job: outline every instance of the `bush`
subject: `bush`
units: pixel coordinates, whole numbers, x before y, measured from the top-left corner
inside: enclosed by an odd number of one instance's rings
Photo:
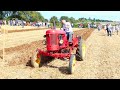
[[[74,28],[78,28],[78,24],[74,24],[73,26]]]

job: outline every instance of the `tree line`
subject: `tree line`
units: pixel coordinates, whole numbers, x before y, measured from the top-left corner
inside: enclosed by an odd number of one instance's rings
[[[44,18],[44,16],[42,16],[40,12],[34,11],[0,11],[0,19],[5,20],[3,19],[8,20],[15,18],[19,19],[20,20],[24,20],[30,22],[42,21],[43,22],[48,22],[52,23],[55,22],[57,26],[61,26],[60,20],[61,22],[62,19],[66,19],[65,20],[77,25],[76,23],[80,23],[87,24],[89,22],[93,23],[96,22],[96,23],[103,22],[113,22],[110,20],[106,20],[94,19],[96,18],[92,19],[90,18],[86,19],[88,18],[83,18],[75,19],[74,17],[62,16],[61,16],[59,20],[56,16],[52,16],[50,19],[50,20]]]

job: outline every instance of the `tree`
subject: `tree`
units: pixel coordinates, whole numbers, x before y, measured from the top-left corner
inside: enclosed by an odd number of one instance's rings
[[[91,18],[89,16],[89,21],[91,21]]]
[[[50,18],[50,23],[54,23],[55,21],[56,26],[59,26],[60,24],[57,17],[55,16],[54,16]]]
[[[60,18],[60,22],[62,20],[70,21],[68,16],[61,16]]]
[[[79,23],[80,21],[76,19],[75,22],[75,23]]]
[[[3,19],[3,13],[4,12],[0,11],[0,19]]]
[[[77,19],[80,21],[78,22],[82,22],[82,18]]]
[[[45,19],[45,22],[48,22],[48,19]]]
[[[59,25],[59,22],[57,17],[55,16],[53,16],[52,18],[51,16],[50,23],[54,23],[55,21],[56,25]]]
[[[71,23],[75,23],[75,18],[71,17],[69,19]]]
[[[1,19],[5,18],[9,20],[13,18],[17,18],[21,20],[30,21],[34,22],[35,21],[40,21],[38,20],[43,21],[44,21],[44,18],[41,14],[41,13],[34,11],[1,11],[0,14],[0,18],[3,18]]]

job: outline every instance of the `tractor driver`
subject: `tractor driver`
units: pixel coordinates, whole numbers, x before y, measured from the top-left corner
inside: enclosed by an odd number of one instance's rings
[[[70,23],[71,22],[66,22],[66,20],[62,20],[62,24],[63,24],[62,30],[64,30],[66,32],[67,38],[68,39],[71,44],[72,42],[72,38],[73,32],[72,27]]]

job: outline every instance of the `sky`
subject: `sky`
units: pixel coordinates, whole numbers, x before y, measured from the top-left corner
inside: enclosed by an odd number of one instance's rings
[[[89,18],[89,16],[92,20],[93,18],[107,20],[120,21],[120,11],[38,11],[45,17],[43,18],[49,19],[53,16],[57,16],[59,18],[62,16],[74,17],[76,19],[84,17],[85,18]]]

